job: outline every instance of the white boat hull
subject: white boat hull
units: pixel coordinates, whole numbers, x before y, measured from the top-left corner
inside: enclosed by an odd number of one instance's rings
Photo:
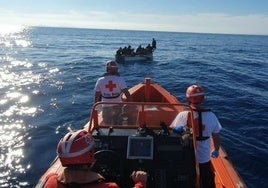
[[[145,61],[152,61],[153,59],[153,55],[151,54],[147,54],[149,55],[142,55],[126,56],[127,55],[117,56],[116,54],[115,59],[118,62],[130,62]]]

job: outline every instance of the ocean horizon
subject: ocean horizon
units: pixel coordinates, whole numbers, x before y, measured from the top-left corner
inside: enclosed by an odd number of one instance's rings
[[[44,27],[26,27],[17,32],[0,34],[0,80],[0,143],[1,147],[0,182],[0,187],[34,187],[40,177],[48,168],[50,164],[56,156],[56,147],[60,138],[72,129],[80,129],[89,119],[90,112],[94,99],[94,87],[96,80],[105,72],[105,61],[114,60],[117,48],[131,45],[134,49],[140,45],[145,46],[155,38],[157,42],[157,48],[154,53],[153,61],[147,62],[135,62],[119,64],[119,70],[129,87],[144,81],[144,77],[151,77],[152,81],[161,85],[181,101],[186,103],[185,92],[189,85],[198,83],[205,88],[206,98],[206,105],[213,110],[218,117],[222,125],[221,142],[235,168],[248,186],[254,188],[267,187],[268,145],[268,85],[268,35],[253,35],[221,34],[142,31]]]

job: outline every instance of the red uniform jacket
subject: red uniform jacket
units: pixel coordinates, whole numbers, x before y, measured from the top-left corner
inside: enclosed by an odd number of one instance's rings
[[[80,187],[82,188],[119,188],[119,187],[116,183],[112,182],[97,182],[95,183],[85,184]],[[48,178],[44,186],[44,188],[65,188],[65,185],[61,183],[57,180],[57,174],[51,174]],[[147,187],[140,182],[137,182],[133,188],[145,188]]]

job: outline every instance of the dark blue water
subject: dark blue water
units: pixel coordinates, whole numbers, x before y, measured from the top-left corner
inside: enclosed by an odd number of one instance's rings
[[[150,76],[152,80],[160,84],[185,103],[185,90],[190,84],[197,83],[201,84],[206,90],[206,102],[218,116],[224,128],[221,133],[222,143],[235,167],[249,187],[267,187],[268,159],[268,47],[268,36],[225,35],[180,33],[130,31],[75,29],[49,28],[23,28],[14,33],[0,34],[0,118],[0,187],[33,187],[52,161],[56,155],[55,151],[58,140],[70,129],[79,129],[88,121],[93,98],[93,90],[96,80],[105,70],[104,66],[106,61],[114,58],[114,54],[118,47],[129,45],[136,48],[140,43],[144,46],[151,42],[153,37],[157,39],[157,49],[154,56],[154,61],[149,63],[135,62],[128,64],[119,64],[120,71],[129,86],[142,82],[145,76]]]

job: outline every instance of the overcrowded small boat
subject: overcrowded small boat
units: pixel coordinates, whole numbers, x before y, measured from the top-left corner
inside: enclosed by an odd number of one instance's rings
[[[146,78],[144,82],[136,85],[129,89],[132,98],[132,102],[123,102],[118,103],[104,102],[99,102],[93,105],[90,118],[88,123],[84,125],[84,129],[92,134],[95,140],[95,163],[92,169],[104,176],[107,180],[116,182],[120,187],[124,188],[133,187],[129,175],[134,170],[143,170],[148,173],[147,188],[164,188],[183,187],[185,188],[200,187],[198,165],[196,165],[195,146],[196,139],[191,132],[179,133],[173,131],[170,126],[178,113],[186,109],[192,111],[191,107],[182,103],[173,95],[156,83],[153,83],[150,78]],[[227,154],[221,146],[218,158],[212,159],[212,166],[215,176],[215,184],[217,188],[246,188],[245,184],[229,160]],[[42,187],[50,174],[57,174],[62,168],[60,161],[57,156],[49,168],[41,177],[36,187]],[[102,111],[103,106],[108,104],[113,105],[120,106],[121,111],[117,116],[113,116],[108,122],[103,120]],[[122,96],[123,101],[126,97]]]
[[[115,60],[120,63],[130,62],[143,61],[152,61],[153,59],[153,54],[156,48],[156,41],[153,37],[151,45],[150,42],[146,47],[142,47],[141,45],[138,46],[136,50],[129,45],[130,46],[121,47],[117,50],[115,56]]]

